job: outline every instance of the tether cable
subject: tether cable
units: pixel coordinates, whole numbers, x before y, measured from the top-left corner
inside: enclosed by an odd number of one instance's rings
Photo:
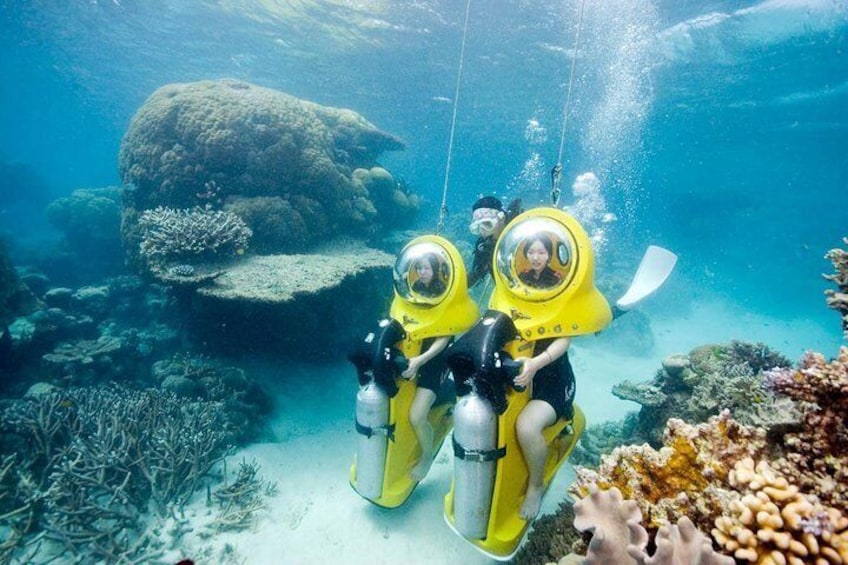
[[[454,139],[462,75],[471,1],[467,0],[460,54],[455,90],[449,139],[446,162],[442,199],[436,233],[438,236],[444,228],[448,211],[447,206],[447,197],[452,156],[452,150]]]
[[[551,191],[551,200],[554,207],[558,206],[559,199],[561,194],[560,186],[562,167],[562,160],[564,149],[567,124],[568,117],[571,104],[571,98],[574,80],[577,57],[585,4],[585,0],[581,0],[579,11],[578,22],[573,49],[571,66],[565,104],[563,108],[563,115],[560,141],[556,165],[552,168],[551,175],[552,188]]]

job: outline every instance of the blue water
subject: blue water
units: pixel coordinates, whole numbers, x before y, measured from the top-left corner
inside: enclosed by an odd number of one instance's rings
[[[633,254],[654,242],[678,252],[681,262],[666,303],[672,309],[708,292],[769,315],[819,319],[839,336],[837,317],[823,306],[821,273],[831,270],[822,255],[848,235],[848,206],[844,206],[848,174],[846,104],[848,97],[848,4],[844,0],[690,1],[617,0],[585,3],[562,156],[564,188],[581,172],[592,171],[599,177],[608,208],[618,219],[607,227],[606,256]],[[116,162],[121,138],[134,112],[155,89],[167,83],[231,77],[274,88],[326,105],[352,108],[383,129],[407,140],[407,150],[384,156],[384,165],[428,198],[420,227],[434,226],[443,184],[465,5],[454,1],[361,2],[352,0],[302,2],[88,0],[70,3],[39,0],[0,3],[0,164],[22,166],[39,180],[44,200],[82,188],[119,184]],[[472,1],[457,116],[447,205],[461,215],[478,193],[522,194],[529,205],[546,201],[549,188],[548,171],[558,158],[565,99],[580,8],[575,0]],[[38,215],[7,182],[2,204],[3,230],[24,238],[31,223],[14,221],[17,211]]]
[[[523,198],[527,207],[548,202],[550,168],[559,161],[563,167],[563,204],[575,210],[588,204],[570,189],[578,175],[593,172],[602,204],[588,227],[599,230],[597,275],[601,282],[632,272],[647,244],[663,245],[680,255],[677,270],[660,293],[641,307],[645,318],[628,315],[634,329],[576,342],[571,355],[578,377],[578,401],[592,423],[618,418],[636,406],[609,394],[616,382],[650,380],[665,355],[732,338],[763,341],[795,360],[808,347],[832,356],[844,341],[837,314],[825,306],[823,291],[833,286],[820,276],[833,270],[823,255],[848,235],[848,0],[586,0],[580,21],[581,0],[472,0],[458,98],[454,99],[466,3],[457,0],[0,0],[0,233],[17,261],[54,253],[57,236],[43,217],[46,204],[77,189],[121,185],[116,164],[121,140],[135,112],[156,89],[169,83],[234,77],[328,106],[349,108],[408,143],[405,151],[382,155],[382,164],[426,199],[415,229],[435,228],[449,156],[448,202],[454,236],[473,241],[464,231],[468,208],[480,192]],[[372,508],[347,487],[347,474],[353,442],[354,371],[334,347],[318,360],[280,361],[261,340],[232,352],[251,375],[271,385],[277,407],[268,426],[269,442],[249,445],[236,456],[260,459],[266,477],[279,482],[281,493],[255,531],[202,540],[203,545],[228,543],[257,562],[327,562],[346,554],[352,562],[489,563],[440,523],[441,503],[451,479],[450,455],[445,452],[406,508],[392,513]],[[46,264],[73,271],[77,265],[59,254]],[[545,500],[551,512],[565,495],[565,483]],[[457,114],[452,153],[448,152],[453,109]],[[102,283],[83,279],[85,268],[68,286]],[[208,515],[204,500],[197,503],[196,516]],[[209,335],[227,332],[209,322]],[[652,336],[638,324],[649,319]]]

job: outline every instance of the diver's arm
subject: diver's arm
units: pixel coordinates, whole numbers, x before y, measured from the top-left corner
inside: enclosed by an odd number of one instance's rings
[[[403,371],[401,376],[406,379],[412,379],[425,364],[445,349],[450,341],[450,337],[444,336],[436,339],[425,352],[417,356],[409,358],[407,370]]]
[[[516,386],[527,387],[535,376],[536,372],[560,358],[566,353],[570,345],[571,338],[567,337],[555,339],[548,347],[537,355],[531,358],[519,358],[515,360],[523,362],[521,373],[515,377],[514,382]]]

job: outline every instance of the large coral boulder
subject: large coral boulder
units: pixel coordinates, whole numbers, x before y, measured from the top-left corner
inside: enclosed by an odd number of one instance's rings
[[[232,208],[233,213],[242,214],[254,234],[253,248],[264,253],[293,252],[308,249],[312,244],[336,235],[365,234],[384,226],[401,225],[418,207],[417,197],[411,195],[376,161],[381,152],[404,149],[403,141],[380,130],[352,110],[323,107],[271,89],[233,80],[217,80],[164,86],[153,93],[134,116],[122,142],[119,158],[119,171],[126,187],[122,231],[129,254],[137,253],[140,236],[137,221],[142,211],[158,207],[185,209],[197,207]]]

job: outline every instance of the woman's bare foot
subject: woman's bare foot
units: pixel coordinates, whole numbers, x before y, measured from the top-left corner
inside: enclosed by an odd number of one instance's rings
[[[521,508],[519,514],[521,518],[528,522],[533,520],[539,512],[543,493],[543,488],[530,485],[528,488]]]
[[[421,481],[428,473],[433,461],[433,456],[422,454],[421,458],[414,468],[410,472],[411,478],[416,481]]]

